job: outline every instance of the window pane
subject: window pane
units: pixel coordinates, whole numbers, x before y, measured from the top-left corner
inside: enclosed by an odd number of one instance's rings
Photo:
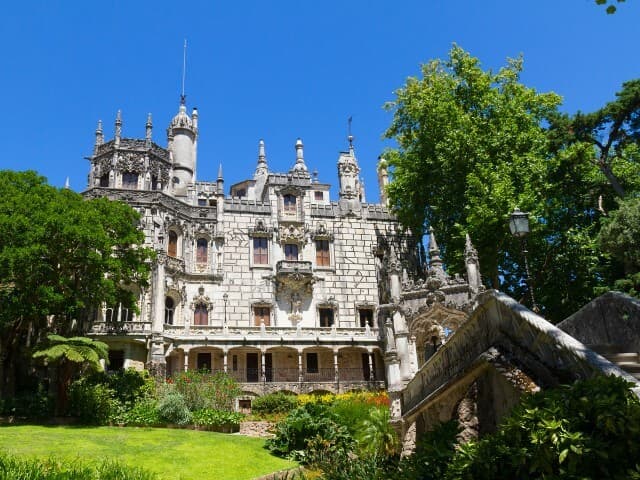
[[[270,326],[270,307],[254,307],[254,316],[255,326],[261,326],[262,322],[266,326]]]
[[[254,264],[268,264],[268,242],[267,238],[261,237],[256,237],[253,239],[254,255]]]
[[[172,257],[176,257],[177,255],[177,239],[178,241],[177,235],[174,231],[170,231],[169,234],[169,238],[167,254]]]
[[[359,312],[360,327],[364,327],[369,324],[369,327],[373,327],[373,310],[369,309],[360,309]]]
[[[329,327],[333,325],[334,321],[334,313],[333,309],[329,308],[321,308],[318,310],[320,319],[320,327]]]
[[[198,239],[197,242],[197,252],[196,259],[197,263],[207,263],[208,244],[206,239]]]
[[[324,199],[323,192],[319,191],[315,191],[314,194],[314,199],[320,201]]]
[[[289,261],[297,261],[298,259],[298,246],[295,244],[285,244],[285,259]]]
[[[329,241],[327,240],[316,240],[316,264],[319,266],[330,266],[330,262]]]
[[[307,363],[307,372],[310,373],[318,373],[319,370],[318,365],[318,354],[316,353],[307,353],[306,357]]]
[[[297,211],[296,210],[296,197],[293,195],[284,195],[283,197],[284,211],[289,213]]]
[[[128,189],[137,189],[138,179],[138,174],[129,172],[125,172],[122,176],[122,182],[123,188]]]
[[[194,315],[194,325],[208,325],[208,313],[207,309],[205,305],[198,305],[195,310]]]

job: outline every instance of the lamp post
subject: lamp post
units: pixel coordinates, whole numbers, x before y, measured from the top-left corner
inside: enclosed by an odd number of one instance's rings
[[[227,307],[228,299],[228,295],[226,292],[223,294],[224,308],[224,325],[223,325],[226,330],[227,327]]]
[[[539,309],[536,303],[534,295],[532,282],[528,262],[526,238],[530,231],[529,224],[529,212],[522,212],[516,207],[509,217],[509,228],[512,235],[521,240],[521,246],[525,264],[525,270],[527,286],[531,299],[532,310],[536,313],[538,313]]]

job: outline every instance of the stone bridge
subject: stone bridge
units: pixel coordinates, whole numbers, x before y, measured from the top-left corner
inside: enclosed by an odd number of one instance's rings
[[[400,392],[392,392],[392,422],[402,434],[405,452],[411,452],[415,446],[415,439],[438,423],[455,418],[459,420],[463,429],[461,439],[466,440],[494,431],[501,419],[518,401],[522,394],[597,375],[616,375],[636,384],[635,393],[640,396],[640,382],[571,336],[529,310],[505,294],[492,290],[478,295],[478,306],[458,329],[417,372]]]

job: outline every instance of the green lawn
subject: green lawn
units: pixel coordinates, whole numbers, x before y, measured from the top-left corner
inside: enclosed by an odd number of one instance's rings
[[[163,480],[236,480],[251,479],[268,473],[293,467],[294,463],[272,456],[263,446],[265,440],[235,435],[227,435],[218,433],[176,429],[145,428],[42,426],[0,426],[0,450],[15,454],[41,458],[50,456],[91,462],[111,458],[126,464],[135,465],[154,472]]]

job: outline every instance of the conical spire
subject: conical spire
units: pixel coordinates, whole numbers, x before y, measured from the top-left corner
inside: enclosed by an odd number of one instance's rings
[[[66,189],[70,189],[70,180],[68,176],[67,176],[65,181],[64,188]]]
[[[223,180],[223,170],[222,163],[220,163],[219,166],[217,179],[218,181]]]
[[[469,234],[466,234],[465,251],[465,258],[467,262],[473,261],[477,262],[478,260],[478,254],[476,249],[472,243]]]
[[[430,226],[429,231],[429,274],[434,277],[435,277],[441,281],[445,281],[447,276],[444,270],[443,266],[443,262],[440,256],[440,250],[437,243],[433,227]]]

